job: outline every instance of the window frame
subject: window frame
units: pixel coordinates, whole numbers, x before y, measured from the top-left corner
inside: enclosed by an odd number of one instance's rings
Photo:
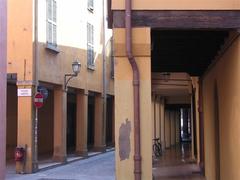
[[[94,70],[95,64],[95,59],[94,44],[94,25],[88,22],[87,23],[87,67],[92,70]]]
[[[46,3],[46,12],[47,10],[46,17],[46,39],[47,47],[54,48],[58,47],[57,46],[57,1],[55,0],[47,0]],[[51,10],[51,14],[49,14],[49,3],[51,3]],[[49,32],[49,27],[51,27],[51,32]],[[51,33],[51,39],[49,35],[50,35]],[[55,2],[55,6],[54,8],[54,4]],[[55,31],[54,33],[54,29],[55,27]]]

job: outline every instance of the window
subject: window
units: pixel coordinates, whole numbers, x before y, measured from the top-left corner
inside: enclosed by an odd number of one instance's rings
[[[94,1],[92,0],[88,0],[88,10],[92,12],[93,12],[94,8]]]
[[[56,36],[57,38],[57,22],[56,24],[57,18],[57,11],[56,0],[47,0],[47,43],[49,47],[49,45],[54,47],[58,46],[57,45]]]
[[[93,67],[94,65],[94,28],[92,24],[88,23],[87,24],[87,59],[88,67]]]

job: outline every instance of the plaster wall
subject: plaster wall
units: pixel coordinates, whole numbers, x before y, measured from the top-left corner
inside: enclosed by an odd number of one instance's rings
[[[8,30],[7,39],[7,73],[16,73],[17,71],[17,76],[18,80],[33,80],[33,26],[34,28],[33,21],[33,0],[27,0],[22,3],[22,1],[12,0],[7,0],[8,12],[8,17],[7,26]]]
[[[39,29],[39,40],[40,68],[39,75],[41,81],[59,84],[63,84],[63,78],[64,74],[72,72],[71,63],[77,58],[81,63],[81,69],[78,76],[70,81],[68,86],[76,88],[86,89],[97,92],[101,92],[103,87],[102,84],[102,55],[103,43],[102,34],[103,36],[102,27],[102,1],[94,1],[94,8],[93,12],[90,12],[87,7],[87,1],[77,1],[72,0],[68,1],[57,1],[57,41],[59,53],[54,53],[46,49],[46,1],[39,1],[39,21],[38,25]],[[89,69],[87,63],[87,23],[91,23],[94,27],[94,45],[95,57],[94,61],[95,63],[93,69]],[[107,93],[113,95],[113,80],[110,74],[111,68],[111,40],[110,42],[111,34],[111,30],[106,30],[106,40],[107,72]]]
[[[47,33],[46,22],[46,1],[38,1],[38,44],[38,48],[36,52],[39,60],[38,72],[40,81],[59,85],[63,84],[64,74],[68,73],[72,73],[71,64],[75,59],[79,59],[82,65],[80,73],[77,78],[73,78],[69,84],[70,87],[81,89],[86,89],[97,92],[102,92],[103,87],[102,82],[103,77],[102,72],[103,67],[102,62],[103,36],[102,27],[102,1],[94,1],[94,11],[90,12],[87,7],[87,0],[83,1],[77,1],[72,0],[68,1],[57,1],[57,47],[59,54],[46,48],[46,37]],[[35,72],[34,69],[34,52],[35,48],[34,43],[34,13],[34,1],[30,0],[25,1],[22,3],[16,0],[8,0],[8,7],[8,73],[17,73],[18,80],[33,80]],[[106,29],[106,40],[105,45],[106,49],[107,73],[107,93],[113,96],[113,79],[111,75],[111,43],[110,39],[112,35],[112,31]],[[93,69],[89,69],[87,66],[87,24],[88,22],[94,25],[94,37],[95,65]],[[21,14],[21,18],[19,18],[19,14]]]
[[[239,10],[240,8],[240,2],[237,0],[194,0],[196,1],[188,0],[182,0],[180,4],[178,0],[133,0],[133,9],[138,10]],[[112,9],[117,10],[121,9],[122,11],[125,7],[125,1],[123,0],[112,0]]]
[[[236,180],[240,179],[240,175],[239,166],[240,158],[239,154],[240,148],[240,143],[239,139],[240,133],[240,123],[239,121],[240,113],[239,109],[240,105],[240,83],[236,83],[240,81],[240,38],[238,37],[231,46],[225,53],[216,65],[204,76],[203,81],[203,94],[204,130],[205,152],[205,168],[207,180],[212,180],[216,178],[215,169],[216,166],[215,161],[215,145],[216,143],[214,138],[216,129],[215,118],[216,118],[215,114],[217,106],[213,105],[217,102],[215,97],[218,96],[218,112],[220,128],[219,130],[220,132],[220,165],[221,179],[226,180],[230,179],[232,180]],[[214,90],[215,83],[218,91]],[[214,92],[218,93],[215,95]]]
[[[134,163],[133,159],[134,151],[134,143],[133,100],[132,71],[131,67],[124,51],[123,51],[117,47],[125,47],[125,29],[114,29],[114,39],[115,55],[116,59],[115,64],[115,101],[117,102],[115,105],[115,133],[116,151],[115,155],[116,163],[116,179],[119,180],[134,180]],[[151,116],[152,112],[151,97],[151,69],[150,46],[150,28],[133,28],[133,48],[142,53],[140,54],[134,53],[140,72],[140,98],[141,138],[142,173],[142,179],[147,180],[152,179],[152,127]],[[121,129],[124,129],[125,126],[129,128],[124,130],[130,130],[130,135],[126,137],[121,134]],[[120,158],[120,150],[127,153],[125,158]],[[125,142],[130,144],[121,148],[120,144]],[[125,141],[120,141],[120,137],[124,137]],[[141,47],[148,47],[147,50]],[[128,149],[130,150],[128,155]],[[141,52],[146,52],[148,53],[143,53]]]

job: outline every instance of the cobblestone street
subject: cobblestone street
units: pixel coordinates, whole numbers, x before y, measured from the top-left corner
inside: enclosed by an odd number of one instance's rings
[[[114,180],[115,178],[115,169],[114,152],[112,151],[113,152],[109,152],[92,157],[87,159],[81,160],[67,164],[62,166],[47,170],[38,172],[38,173],[26,175],[19,175],[15,174],[14,169],[8,170],[6,175],[6,179],[9,180]]]

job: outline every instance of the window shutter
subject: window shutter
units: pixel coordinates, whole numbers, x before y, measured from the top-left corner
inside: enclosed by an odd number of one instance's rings
[[[88,23],[87,24],[87,57],[88,65],[94,65],[94,31],[93,27],[94,28],[92,24]]]
[[[94,7],[94,1],[92,0],[88,0],[88,10],[93,11]]]
[[[56,43],[57,31],[56,33],[57,29],[56,25],[53,24],[52,35],[52,39],[53,45],[56,45],[57,41]]]
[[[47,18],[48,20],[52,20],[52,0],[47,0]]]
[[[51,44],[52,45],[56,46],[57,42],[57,23],[56,25],[57,17],[57,9],[56,9],[57,7],[56,0],[47,0],[47,43]]]
[[[53,22],[57,23],[56,22],[56,21],[57,15],[56,17],[57,8],[56,1],[54,0],[52,1],[53,5],[52,8],[53,6],[52,10],[52,14],[53,20],[52,18]]]
[[[47,32],[48,30],[47,35],[47,41],[48,43],[52,43],[52,23],[51,22],[47,22]]]

